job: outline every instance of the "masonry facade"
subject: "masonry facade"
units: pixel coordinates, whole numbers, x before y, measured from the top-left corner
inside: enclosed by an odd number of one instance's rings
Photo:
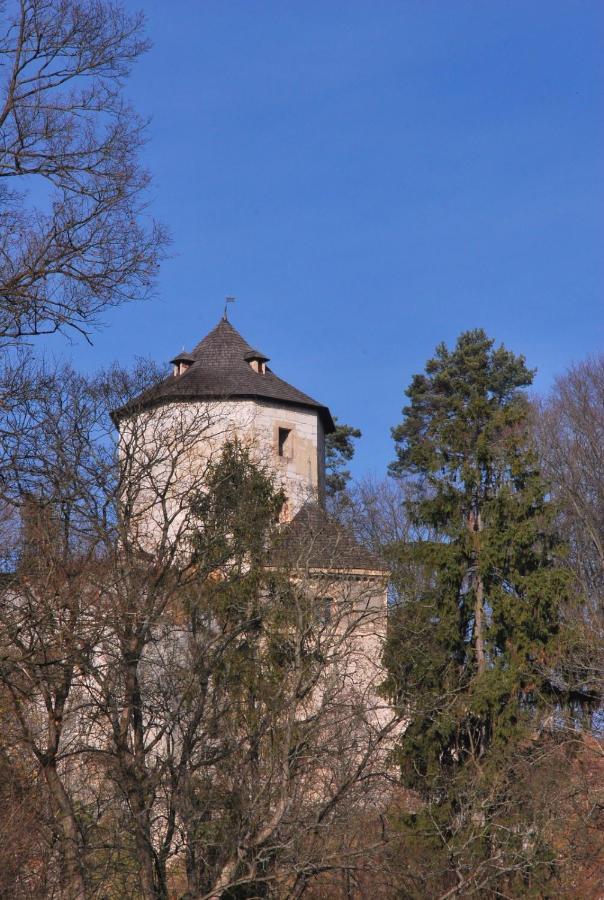
[[[225,317],[189,352],[183,351],[172,360],[172,375],[115,413],[123,446],[136,448],[131,465],[148,465],[148,470],[137,474],[139,517],[142,539],[149,552],[162,538],[168,521],[171,539],[180,534],[186,539],[187,497],[203,481],[205,468],[218,458],[226,441],[236,440],[249,447],[259,462],[273,470],[287,498],[272,558],[276,565],[287,565],[295,578],[312,583],[312,590],[328,604],[345,605],[362,617],[362,628],[356,628],[358,645],[354,658],[354,680],[360,692],[372,691],[381,679],[380,660],[386,625],[388,571],[384,563],[358,544],[347,530],[328,516],[325,510],[325,436],[336,429],[329,408],[279,378],[268,366],[269,357],[250,346]]]

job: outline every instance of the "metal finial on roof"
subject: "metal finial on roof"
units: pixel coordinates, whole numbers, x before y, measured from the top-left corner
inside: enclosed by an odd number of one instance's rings
[[[224,312],[223,317],[224,321],[228,321],[228,305],[229,303],[233,303],[236,301],[236,297],[232,296],[226,296],[225,301]]]

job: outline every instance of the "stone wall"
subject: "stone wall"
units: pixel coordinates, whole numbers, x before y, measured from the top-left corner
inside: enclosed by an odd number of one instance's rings
[[[167,404],[135,414],[121,422],[119,449],[123,468],[124,489],[132,494],[129,507],[137,512],[132,518],[147,550],[164,534],[172,540],[178,538],[186,526],[188,498],[195,492],[203,489],[208,464],[218,459],[225,441],[236,439],[250,448],[260,463],[273,469],[288,498],[283,519],[290,520],[307,501],[321,499],[325,491],[324,430],[317,412],[300,408],[289,408],[266,401],[241,400],[183,402]],[[279,455],[279,429],[289,435],[283,455]]]

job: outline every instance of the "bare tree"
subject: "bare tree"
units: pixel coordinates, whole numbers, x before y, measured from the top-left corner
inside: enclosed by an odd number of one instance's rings
[[[119,558],[120,576],[108,596],[113,608],[112,626],[100,643],[103,662],[92,674],[98,725],[106,735],[111,772],[133,826],[143,897],[166,897],[171,872],[184,865],[189,896],[211,898],[238,889],[271,896],[300,896],[319,872],[367,866],[370,851],[384,842],[378,830],[368,831],[363,842],[348,840],[353,813],[375,818],[388,782],[387,747],[400,718],[378,698],[380,642],[377,632],[385,614],[373,584],[313,572],[308,559],[313,539],[299,534],[293,546],[266,555],[282,498],[270,472],[256,466],[250,449],[227,443],[218,457],[207,460],[197,499],[189,493],[182,506],[161,502],[163,530],[155,517],[155,552],[144,567],[134,554],[126,570],[124,555]],[[163,555],[176,520],[183,524],[189,514],[189,523],[176,542],[177,551],[171,559]],[[184,536],[189,533],[193,554],[181,555]],[[180,466],[163,466],[170,481]],[[161,496],[175,496],[162,485]],[[143,443],[149,446],[148,422]]]
[[[128,15],[120,4],[106,0],[7,0],[1,4],[0,67],[0,338],[14,339],[72,328],[86,335],[105,308],[147,295],[166,243],[166,232],[154,223],[143,223],[149,177],[137,157],[144,138],[145,123],[122,98],[122,85],[133,63],[148,48],[142,15]]]
[[[69,899],[86,897],[88,881],[85,864],[86,830],[81,817],[81,796],[72,789],[85,758],[79,718],[87,668],[102,627],[98,612],[101,599],[99,569],[116,536],[115,494],[117,482],[113,451],[108,442],[107,402],[119,391],[109,390],[111,378],[98,378],[91,384],[67,367],[35,371],[32,362],[24,363],[23,369],[6,369],[11,401],[3,405],[0,484],[5,513],[0,651],[5,720],[3,734],[13,736],[3,747],[7,764],[15,765],[23,758],[45,786],[50,828],[58,854],[55,867],[56,887]],[[150,379],[142,374],[134,380],[135,390]],[[129,379],[113,377],[119,388]]]
[[[281,533],[275,524],[282,497],[270,471],[258,465],[253,447],[225,443],[220,405],[201,406],[177,413],[169,407],[133,414],[115,448],[109,411],[125,405],[155,374],[143,369],[132,378],[117,370],[87,381],[66,368],[35,373],[30,363],[19,373],[20,401],[4,406],[0,490],[6,513],[2,533],[6,575],[1,579],[0,670],[2,729],[0,742],[8,786],[23,784],[22,765],[33,775],[41,793],[39,833],[46,837],[44,863],[48,881],[37,891],[71,900],[104,892],[157,900],[173,893],[207,898],[238,891],[267,896],[299,897],[319,878],[368,872],[386,843],[380,819],[391,785],[387,753],[400,718],[378,697],[384,591],[369,579],[344,577],[336,543],[319,572],[311,556],[318,535],[299,533],[293,543],[274,542]],[[19,885],[34,884],[35,869],[24,843],[24,869],[11,887],[14,897],[26,894]],[[191,451],[218,438],[217,450],[208,454]]]
[[[551,489],[560,510],[560,526],[568,547],[567,568],[573,579],[572,601],[565,610],[568,641],[567,670],[568,683],[576,695],[577,702],[593,712],[604,694],[604,485],[602,477],[604,466],[604,356],[589,359],[573,367],[556,381],[552,394],[536,409],[535,432],[543,468],[550,481]]]

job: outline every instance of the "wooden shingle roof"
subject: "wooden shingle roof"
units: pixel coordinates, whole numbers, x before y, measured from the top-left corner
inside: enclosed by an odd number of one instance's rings
[[[353,572],[384,576],[389,575],[389,568],[385,561],[358,543],[353,534],[333,518],[318,503],[310,502],[303,506],[290,522],[283,527],[271,551],[270,557],[274,564],[290,566],[294,568],[348,573]]]
[[[193,360],[185,372],[179,375],[171,375],[114,413],[116,420],[141,409],[169,402],[203,399],[223,400],[236,398],[243,399],[265,400],[288,406],[317,410],[327,434],[335,429],[332,417],[328,408],[278,377],[267,366],[264,373],[256,372],[245,358],[269,359],[250,346],[229,321],[223,318],[213,330],[197,344],[188,356]]]

